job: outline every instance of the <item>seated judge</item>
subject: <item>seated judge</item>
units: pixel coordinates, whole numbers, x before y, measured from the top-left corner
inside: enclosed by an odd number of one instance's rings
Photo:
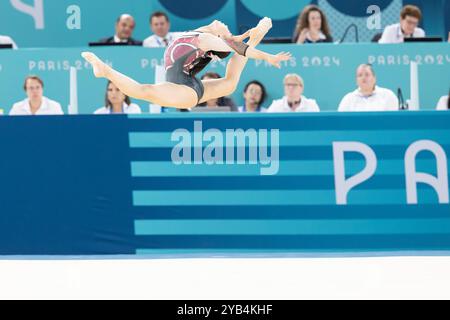
[[[104,39],[100,40],[99,43],[110,44],[120,44],[127,45],[142,46],[142,41],[137,40],[132,38],[132,35],[136,25],[134,18],[128,14],[123,14],[117,19],[115,27],[115,32],[114,36]]]
[[[131,102],[130,98],[121,92],[112,82],[108,81],[105,96],[105,105],[94,112],[94,114],[142,114],[141,110],[139,106]]]
[[[39,115],[64,115],[61,105],[57,102],[50,99],[44,96],[44,82],[37,76],[31,75],[26,78],[23,86],[25,93],[26,91],[27,98],[21,101],[14,104],[9,114],[9,115],[14,116]]]
[[[177,32],[170,32],[171,25],[170,20],[168,16],[165,12],[157,11],[152,14],[150,18],[150,27],[153,34],[144,40],[143,46],[148,48],[157,47],[163,48],[169,46],[176,38],[183,33]]]
[[[356,77],[357,89],[344,96],[340,103],[338,111],[343,112],[362,112],[367,111],[371,112],[378,111],[399,111],[399,101],[396,95],[390,89],[379,87],[377,84],[377,80],[375,72],[371,64],[362,64],[357,68]]]
[[[303,95],[305,87],[304,80],[297,74],[287,74],[284,79],[284,91],[285,95],[280,99],[274,100],[266,112],[271,113],[278,113],[301,112],[320,112],[320,109],[316,101],[316,100],[307,98]]]
[[[420,9],[416,6],[410,5],[405,5],[400,14],[400,22],[386,27],[379,42],[382,44],[386,44],[403,43],[405,38],[418,38],[425,37],[426,35],[425,31],[418,26],[422,18],[422,13]]]

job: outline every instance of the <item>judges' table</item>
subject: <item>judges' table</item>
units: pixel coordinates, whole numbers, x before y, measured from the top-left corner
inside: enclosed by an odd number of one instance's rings
[[[261,49],[273,53],[289,50],[293,55],[291,60],[283,64],[281,70],[259,61],[249,61],[241,77],[238,88],[232,97],[239,106],[243,104],[242,93],[246,82],[257,79],[267,87],[268,95],[264,106],[269,106],[273,99],[279,99],[284,95],[283,78],[287,73],[296,73],[302,76],[305,82],[305,96],[316,100],[322,111],[336,111],[340,102],[344,95],[356,89],[356,67],[364,62],[373,64],[379,86],[387,88],[396,93],[398,88],[402,89],[405,100],[410,98],[410,61],[416,61],[419,65],[419,92],[421,109],[434,109],[440,97],[448,93],[450,81],[450,43],[420,43],[416,44],[381,45],[375,44],[324,44],[312,46],[284,45],[262,45]],[[105,48],[71,48],[3,50],[0,51],[0,86],[6,94],[0,95],[0,107],[8,113],[13,103],[24,99],[23,84],[25,76],[29,74],[38,74],[45,82],[45,95],[61,103],[67,114],[69,103],[69,70],[71,66],[78,70],[78,97],[80,113],[91,114],[98,108],[103,106],[106,89],[106,80],[93,77],[91,67],[80,55],[82,51],[93,50],[103,59],[120,71],[143,83],[154,83],[156,66],[163,64],[163,49],[153,49],[138,47],[109,47]],[[224,75],[227,60],[211,64],[209,70]],[[148,102],[137,101],[144,111],[148,113]]]
[[[418,254],[446,254],[450,246],[450,217],[447,155],[450,151],[449,113],[445,112],[394,113],[285,115],[207,114],[177,114],[161,116],[102,116],[0,117],[0,133],[3,138],[0,177],[0,256],[50,257],[159,256],[274,255],[363,254],[401,254],[412,251]]]

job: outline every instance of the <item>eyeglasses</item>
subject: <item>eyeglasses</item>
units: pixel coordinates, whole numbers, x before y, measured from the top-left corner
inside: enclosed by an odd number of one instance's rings
[[[406,19],[403,20],[409,25],[412,26],[417,26],[419,23],[419,21],[406,18]]]
[[[291,87],[296,88],[294,87],[302,86],[301,84],[295,83],[285,83],[284,86],[287,87]]]

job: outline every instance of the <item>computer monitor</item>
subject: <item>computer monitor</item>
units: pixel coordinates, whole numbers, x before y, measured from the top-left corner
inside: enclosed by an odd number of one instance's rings
[[[405,38],[404,41],[408,43],[410,43],[415,42],[413,43],[420,42],[442,42],[443,40],[443,38],[441,37],[418,37],[414,38]]]
[[[13,45],[11,44],[0,44],[0,49],[13,49]]]
[[[196,107],[191,110],[191,112],[198,113],[202,113],[221,112],[231,112],[231,107],[226,106],[223,106],[219,107]]]
[[[108,43],[94,42],[90,42],[89,45],[89,47],[97,47],[114,46],[118,46],[122,47],[123,46],[143,46],[141,45],[137,45],[125,43]]]
[[[292,38],[290,37],[270,37],[268,38],[264,38],[261,42],[261,43],[266,44],[287,44],[292,43]]]

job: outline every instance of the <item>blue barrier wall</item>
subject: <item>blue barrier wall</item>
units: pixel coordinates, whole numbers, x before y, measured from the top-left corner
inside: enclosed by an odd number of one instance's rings
[[[13,37],[20,47],[66,47],[83,46],[93,41],[113,35],[115,19],[122,13],[127,12],[136,17],[137,23],[135,38],[143,39],[150,35],[148,20],[150,13],[156,10],[163,10],[169,13],[172,19],[173,30],[188,30],[210,22],[211,20],[219,18],[228,24],[233,32],[252,26],[264,15],[274,18],[274,27],[269,36],[291,36],[298,13],[304,6],[310,3],[318,4],[323,8],[330,20],[334,38],[340,40],[346,27],[352,23],[358,25],[362,41],[368,41],[386,25],[397,22],[402,5],[408,3],[419,5],[424,11],[423,25],[429,34],[438,35],[447,37],[450,15],[448,8],[449,0],[412,0],[408,1],[394,0],[363,1],[321,0],[278,0],[276,7],[269,1],[243,0],[216,0],[212,1],[194,0],[181,2],[177,0],[98,0],[94,1],[84,0],[59,0],[41,1],[8,0],[0,2],[0,29],[2,34],[7,34]],[[375,3],[382,11],[381,29],[371,30],[367,28],[367,8]],[[67,21],[70,21],[74,11],[72,5],[76,5],[81,15],[81,25],[79,29],[67,28]],[[355,41],[350,36],[349,41]]]
[[[406,100],[410,95],[410,82],[409,61],[417,61],[419,65],[421,109],[434,109],[440,97],[446,95],[450,86],[450,44],[446,43],[437,44],[404,44],[398,45],[354,44],[310,46],[302,46],[290,45],[286,46],[270,45],[261,46],[262,49],[273,53],[288,50],[292,52],[294,58],[278,70],[265,63],[250,61],[243,74],[237,90],[233,96],[237,104],[243,104],[242,90],[247,82],[256,78],[266,85],[269,96],[264,106],[269,105],[273,99],[278,99],[284,95],[282,80],[287,73],[297,72],[305,79],[305,96],[316,99],[322,111],[335,111],[344,95],[356,89],[355,70],[360,63],[372,63],[377,74],[378,84],[395,92],[401,86]],[[89,65],[81,57],[82,48],[67,48],[65,49],[27,49],[16,51],[0,51],[0,86],[5,94],[0,95],[0,107],[8,112],[14,102],[24,99],[23,80],[27,74],[37,74],[42,77],[45,83],[45,94],[61,103],[66,111],[69,103],[69,69],[71,65],[78,69],[80,113],[91,113],[97,108],[103,106],[106,81],[94,78]],[[94,51],[118,70],[144,83],[154,83],[155,65],[162,64],[163,50],[142,48],[101,48]],[[226,61],[211,64],[210,70],[225,74]],[[148,111],[148,103],[139,102],[144,111]]]
[[[115,255],[174,255],[259,254],[263,255],[304,254],[313,255],[327,253],[350,255],[365,253],[382,254],[434,254],[447,252],[450,248],[450,209],[448,201],[448,156],[450,152],[449,112],[417,112],[413,113],[399,113],[280,115],[184,115],[148,116],[0,117],[0,134],[3,138],[0,177],[0,255],[4,256],[85,255],[92,256]],[[439,177],[434,185],[437,191],[423,182],[417,185],[418,203],[407,199],[411,192],[406,182],[415,176],[408,168],[408,164],[416,163],[416,171]],[[346,205],[340,202],[338,176],[348,179],[371,166],[374,171],[349,190]],[[344,167],[339,170],[339,154],[336,145],[351,141],[366,145],[366,156],[359,152],[344,152]],[[250,140],[225,140],[227,130],[245,130]],[[176,164],[176,155],[196,162]],[[415,159],[411,151],[416,146],[418,151],[431,146],[431,151],[420,151]],[[273,165],[277,162],[277,170],[263,173],[262,169]],[[241,151],[247,152],[242,164],[237,162]],[[176,149],[182,142],[186,149],[180,154]],[[257,141],[250,139],[252,130],[257,133]],[[206,165],[208,154],[214,163]],[[250,157],[256,149],[257,158]]]

